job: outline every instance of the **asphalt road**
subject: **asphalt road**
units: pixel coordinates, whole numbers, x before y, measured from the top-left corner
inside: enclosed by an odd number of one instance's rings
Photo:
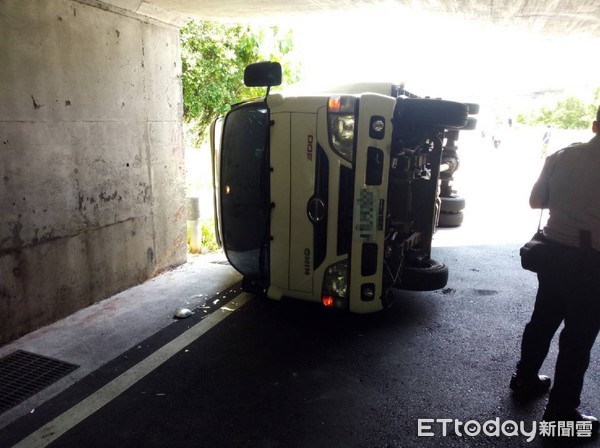
[[[523,422],[528,432],[544,410],[545,398],[527,404],[517,403],[506,388],[518,355],[521,331],[531,312],[536,285],[535,275],[520,269],[517,245],[510,245],[446,247],[435,249],[435,257],[451,266],[450,281],[445,289],[426,293],[398,292],[395,305],[384,313],[362,316],[331,312],[308,304],[293,302],[273,302],[252,298],[219,323],[113,399],[52,442],[50,447],[283,447],[287,448],[352,447],[494,447],[549,446],[538,437],[529,442],[526,435],[473,435],[454,429],[455,421]],[[0,437],[0,446],[10,446],[69,409],[126,370],[156,356],[156,351],[201,320],[199,315],[171,325],[27,416],[6,427]],[[600,371],[596,349],[583,396],[583,410],[599,410]],[[552,375],[556,343],[543,370]],[[443,423],[422,421],[418,419],[450,419],[445,436]],[[433,436],[418,436],[420,430]]]

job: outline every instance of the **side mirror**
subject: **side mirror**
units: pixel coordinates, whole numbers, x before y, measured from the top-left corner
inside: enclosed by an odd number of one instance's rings
[[[244,71],[244,84],[249,87],[266,87],[277,86],[282,83],[282,69],[280,63],[267,61],[265,62],[260,62],[251,64],[246,67]]]

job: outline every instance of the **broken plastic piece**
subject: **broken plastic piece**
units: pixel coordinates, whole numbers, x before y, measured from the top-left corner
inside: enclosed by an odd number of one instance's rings
[[[192,315],[192,311],[186,308],[181,308],[176,311],[174,316],[178,318],[186,318]]]

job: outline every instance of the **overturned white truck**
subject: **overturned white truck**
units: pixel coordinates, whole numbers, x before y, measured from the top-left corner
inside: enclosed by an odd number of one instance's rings
[[[449,185],[457,165],[455,142],[460,128],[473,128],[474,121],[469,115],[477,112],[477,106],[443,100],[418,98],[397,85],[371,84],[367,90],[354,91],[350,88],[341,93],[287,96],[279,93],[268,94],[270,87],[281,83],[281,66],[277,63],[265,62],[247,66],[244,80],[247,85],[268,87],[266,97],[235,104],[225,116],[214,123],[211,132],[217,228],[218,237],[230,264],[242,274],[244,290],[276,299],[287,297],[321,303],[325,306],[345,309],[357,313],[375,312],[390,305],[392,300],[391,288],[429,290],[444,288],[448,278],[448,267],[430,257],[432,237],[439,218],[441,205],[440,192],[446,189],[446,196],[450,197]]]

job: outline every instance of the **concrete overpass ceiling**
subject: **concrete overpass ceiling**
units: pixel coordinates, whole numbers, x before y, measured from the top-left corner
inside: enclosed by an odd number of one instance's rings
[[[488,24],[513,27],[549,35],[574,35],[593,37],[600,37],[600,3],[596,0],[389,0],[385,1],[373,0],[182,0],[103,0],[104,3],[174,24],[181,24],[190,19],[229,21],[257,21],[268,22],[317,13],[345,11],[356,9],[366,9],[375,13],[379,9],[394,5],[409,11],[472,20],[484,25]]]
[[[407,86],[420,94],[447,98],[451,96],[479,102],[490,101],[512,103],[514,97],[531,97],[536,92],[551,89],[586,96],[598,86],[596,73],[590,70],[578,70],[575,75],[572,68],[584,65],[600,45],[600,2],[596,0],[166,0],[100,0],[106,4],[175,25],[182,25],[192,19],[269,24],[276,24],[294,29],[294,53],[300,65],[302,83],[308,86],[334,85],[364,80],[406,82]],[[76,0],[91,3],[97,0]]]

